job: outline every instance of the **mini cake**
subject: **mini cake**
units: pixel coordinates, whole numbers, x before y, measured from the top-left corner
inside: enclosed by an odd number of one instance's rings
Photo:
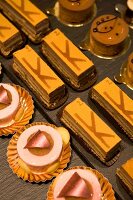
[[[126,78],[128,81],[129,84],[130,82],[130,85],[133,85],[133,51],[128,58],[126,71],[127,73],[126,74]]]
[[[19,30],[12,24],[11,24],[9,20],[0,13],[0,23],[1,21],[0,30],[0,51],[2,55],[7,56],[11,54],[11,53],[17,49],[22,46],[23,42],[23,39]]]
[[[16,89],[12,86],[8,84],[6,84],[0,83],[0,128],[2,128],[10,125],[14,123],[14,116],[16,115],[19,105],[19,95]]]
[[[93,8],[95,1],[96,0],[59,0],[59,16],[61,20],[67,23],[73,23],[71,24],[77,23],[81,23],[86,21],[90,18],[93,13]]]
[[[0,1],[0,8],[6,16],[18,26],[34,43],[38,43],[41,42],[42,38],[49,28],[49,21],[47,16],[29,0],[18,0],[20,1],[12,0],[2,0],[4,1]]]
[[[112,189],[112,187],[106,178],[104,178],[102,174],[101,174],[97,171],[87,167],[81,166],[76,166],[65,171],[56,177],[50,186],[47,195],[47,200],[66,200],[64,199],[73,200],[100,200],[102,199],[115,200],[114,193]]]
[[[96,68],[93,62],[78,49],[59,29],[56,29],[43,38],[42,47],[42,52],[48,59],[52,64],[52,65],[57,71],[74,89],[78,90],[82,90],[86,89],[92,85],[97,79],[97,73]]]
[[[114,82],[107,77],[106,78],[93,87],[91,91],[91,97],[105,109],[117,122],[122,128],[125,132],[130,138],[132,141],[133,139],[133,100],[124,93]]]
[[[17,165],[14,169],[14,164],[13,167],[13,171],[18,166],[23,172],[24,174],[22,175],[18,174],[18,176],[20,176],[25,180],[33,181],[37,182],[40,181],[44,181],[51,178],[63,170],[63,168],[67,166],[67,164],[70,160],[70,143],[69,145],[70,137],[69,133],[65,128],[61,127],[58,127],[58,128],[53,125],[43,123],[39,122],[37,122],[30,125],[29,125],[22,130],[18,131],[19,136],[15,133],[13,140],[15,140],[18,142],[14,145],[14,149],[16,149],[18,159],[16,161],[14,157],[14,162]],[[15,153],[12,154],[12,146],[10,149],[10,145],[12,145],[12,141],[9,145],[8,150],[8,158],[10,165],[11,158],[9,157]],[[18,136],[18,140],[14,138]],[[30,177],[30,174],[34,176]],[[58,171],[59,168],[59,172]]]
[[[113,56],[117,55],[122,52],[124,48],[126,43],[129,30],[128,26],[124,20],[120,18],[113,15],[107,14],[108,15],[103,15],[99,17],[94,20],[91,26],[90,33],[90,47],[92,51],[98,55],[105,56]]]
[[[16,51],[13,55],[13,68],[17,75],[23,80],[34,93],[38,99],[42,102],[43,106],[44,106],[50,109],[53,109],[59,106],[65,102],[67,98],[67,94],[65,85],[64,83],[54,72],[47,64],[44,60],[42,60],[40,56],[28,45],[26,45],[23,49]],[[30,61],[29,59],[30,56]]]
[[[133,196],[133,158],[130,159],[119,168],[118,168],[116,173],[122,182],[123,184],[126,188],[130,194],[131,195]]]
[[[94,153],[101,161],[107,165],[113,164],[116,160],[117,159],[117,155],[120,149],[121,138],[100,118],[88,105],[79,98],[74,99],[72,102],[65,106],[61,113],[60,120],[69,128],[73,131],[73,133],[77,139],[80,143],[81,144],[88,147],[90,151]]]

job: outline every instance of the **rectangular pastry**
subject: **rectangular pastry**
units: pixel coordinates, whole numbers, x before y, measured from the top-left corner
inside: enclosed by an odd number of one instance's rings
[[[117,169],[116,173],[118,177],[119,177],[123,184],[126,188],[130,194],[131,195],[133,196],[133,158],[130,159],[119,168]]]
[[[13,51],[17,49],[23,44],[23,40],[21,35],[18,29],[12,24],[11,24],[9,20],[0,13],[0,24],[1,22],[0,27],[0,53],[5,56],[9,56]]]
[[[78,90],[83,90],[87,88],[93,84],[96,81],[97,75],[95,67],[92,61],[87,57],[69,40],[59,29],[56,29],[43,38],[42,45],[42,51],[43,53],[48,59],[52,64],[53,66],[64,78],[72,87]]]
[[[102,161],[109,164],[109,162],[107,161],[113,160],[114,156],[116,159],[116,156],[119,150],[121,140],[119,136],[103,121],[100,118],[94,111],[79,98],[76,98],[73,102],[69,103],[63,110],[61,114],[60,119],[66,126],[72,130],[74,134],[78,136],[80,138],[80,142],[82,138],[83,140],[93,153],[97,155],[100,159]],[[116,160],[112,161],[113,162]]]
[[[28,0],[24,1],[26,0],[3,0],[1,1],[0,2],[0,8],[9,19],[10,17],[10,20],[17,24],[20,29],[34,42],[36,43],[41,42],[41,40],[44,35],[48,29],[49,27],[49,21],[47,16],[30,1]]]
[[[63,82],[50,68],[40,57],[30,46],[26,45],[25,48],[22,49],[18,51],[13,54],[13,68],[14,70],[22,79],[34,93],[42,102],[47,108],[52,109],[53,109],[64,103],[67,97],[66,93],[66,89],[64,84]]]
[[[133,100],[128,97],[116,84],[107,77],[91,89],[91,97],[103,107],[117,122],[122,128],[129,137],[133,140]]]

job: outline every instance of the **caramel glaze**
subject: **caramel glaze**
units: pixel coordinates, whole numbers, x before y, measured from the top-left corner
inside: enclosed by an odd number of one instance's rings
[[[108,45],[115,45],[120,43],[126,39],[128,35],[129,30],[127,25],[122,18],[121,20],[120,18],[113,15],[103,15],[95,19],[93,23],[92,22],[91,30],[90,34],[93,39],[103,44]]]

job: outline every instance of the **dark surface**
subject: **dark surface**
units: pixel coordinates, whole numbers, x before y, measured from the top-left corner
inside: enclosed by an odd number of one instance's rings
[[[92,166],[101,172],[107,177],[122,200],[131,200],[131,198],[122,186],[118,180],[115,175],[116,168],[125,162],[129,158],[133,157],[133,146],[130,140],[129,140],[118,126],[114,124],[114,121],[105,114],[102,109],[97,106],[88,98],[88,94],[89,90],[82,92],[77,92],[73,90],[67,85],[69,93],[69,100],[65,103],[68,103],[74,99],[79,96],[83,100],[95,111],[96,111],[101,118],[122,138],[122,148],[120,156],[117,162],[111,167],[107,167],[98,160],[92,155],[88,152],[82,147],[72,138],[73,147],[77,150],[77,154],[73,152],[71,161],[70,166],[78,165],[82,165],[84,164],[79,157],[80,156],[86,163],[88,165]],[[33,199],[41,200],[45,199],[49,183],[36,184],[26,183],[20,179],[18,179],[16,175],[13,175],[11,170],[10,170],[6,161],[6,149],[10,138],[1,138],[0,141],[1,145],[0,156],[1,165],[0,163],[0,200],[8,200],[13,199],[19,200],[23,199],[28,200],[35,200]],[[121,65],[127,58],[130,53],[133,49],[132,44],[128,51],[122,56],[116,59],[108,60],[101,59],[96,57],[89,52],[85,51],[83,52],[90,58],[91,58],[97,68],[98,72],[98,82],[107,76],[113,80],[113,76],[119,71]],[[78,46],[80,42],[85,36],[89,28],[90,24],[84,27],[76,28],[72,28],[62,25],[54,16],[50,16],[51,25],[51,29],[58,27]],[[61,125],[57,117],[57,113],[59,112],[61,108],[51,111],[49,111],[42,107],[34,97],[37,110],[36,108],[35,116],[32,121],[46,121],[44,117],[51,121],[59,126]],[[114,13],[115,15],[119,15],[113,10],[116,3],[126,3],[126,1],[114,0],[97,0],[97,4],[98,10],[97,16],[106,13]],[[8,74],[14,83],[18,83],[25,87],[21,81],[15,76],[12,70],[11,65],[12,59],[5,59],[0,56],[0,60],[4,67],[4,73]],[[44,10],[54,4],[54,1],[50,1],[44,0],[40,1],[34,0],[35,4],[41,9]],[[127,93],[133,99],[133,92],[124,85],[118,85],[121,89]],[[45,59],[40,52],[40,45],[33,45],[30,41],[29,43],[38,53],[45,61]],[[1,82],[10,82],[5,74]],[[133,41],[133,31],[131,29],[130,34]]]

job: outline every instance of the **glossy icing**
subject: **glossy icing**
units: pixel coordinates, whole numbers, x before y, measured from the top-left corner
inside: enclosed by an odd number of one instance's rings
[[[113,45],[121,43],[121,42],[127,38],[129,29],[128,30],[128,26],[124,20],[120,18],[113,15],[107,14],[108,15],[103,15],[99,17],[94,20],[91,27],[91,31],[90,33],[92,38],[93,38],[97,41],[98,41],[103,44],[108,45]]]

